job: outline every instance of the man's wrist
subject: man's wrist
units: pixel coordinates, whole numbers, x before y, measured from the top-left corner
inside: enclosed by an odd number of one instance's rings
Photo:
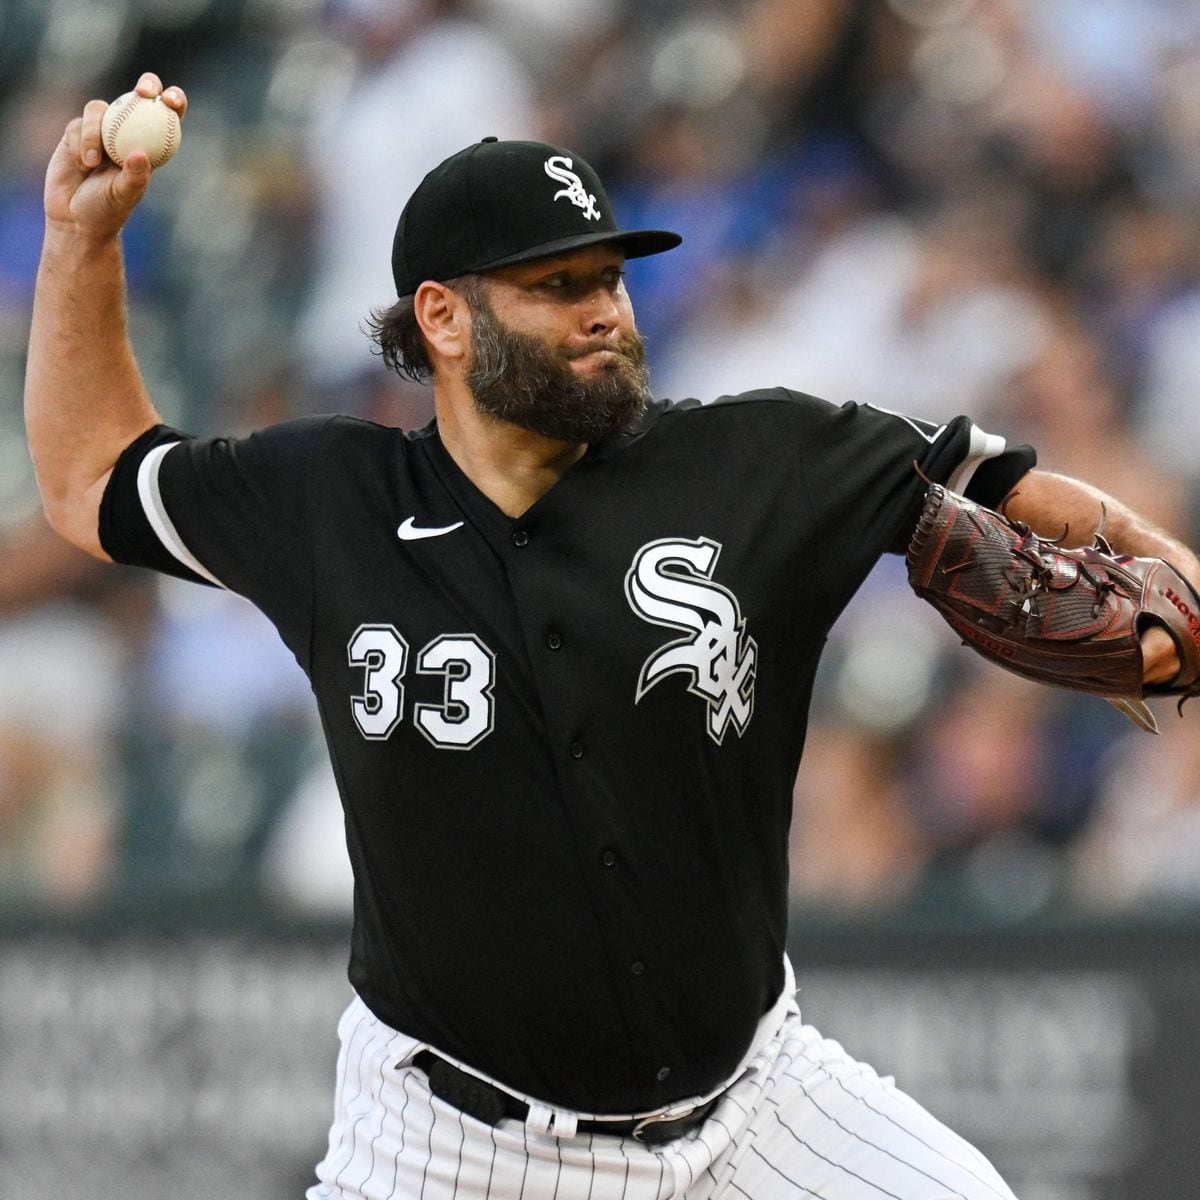
[[[119,231],[98,233],[84,228],[73,222],[62,221],[46,217],[42,254],[75,255],[89,256],[107,251],[119,251],[120,245]]]

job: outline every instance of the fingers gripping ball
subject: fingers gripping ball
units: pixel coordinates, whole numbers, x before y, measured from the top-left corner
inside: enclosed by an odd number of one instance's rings
[[[178,113],[159,97],[149,98],[130,91],[110,103],[101,121],[101,137],[105,153],[118,165],[123,164],[125,157],[137,150],[146,151],[152,168],[157,168],[170,159],[180,145],[182,129]]]

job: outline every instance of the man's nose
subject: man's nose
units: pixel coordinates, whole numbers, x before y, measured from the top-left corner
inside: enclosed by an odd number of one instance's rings
[[[601,287],[592,292],[584,302],[583,323],[588,334],[592,336],[610,331],[617,327],[620,321],[620,309],[616,299],[609,289]]]

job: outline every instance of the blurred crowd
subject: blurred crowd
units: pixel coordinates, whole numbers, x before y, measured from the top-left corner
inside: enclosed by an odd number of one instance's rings
[[[160,172],[125,236],[132,338],[152,395],[168,421],[200,434],[239,432],[302,413],[339,410],[411,428],[431,416],[430,392],[384,373],[361,328],[364,316],[393,298],[388,255],[399,207],[430,165],[481,136],[535,137],[578,148],[603,174],[624,224],[679,229],[687,240],[676,253],[629,264],[629,282],[660,395],[703,398],[774,384],[941,419],[966,411],[988,430],[1037,447],[1042,466],[1095,481],[1194,546],[1200,539],[1200,100],[1200,5],[1188,0],[328,0],[0,0],[0,912],[224,902],[342,916],[350,903],[339,812],[306,681],[263,618],[237,597],[92,562],[55,539],[40,516],[20,418],[23,359],[41,232],[41,174],[64,125],[89,96],[115,97],[149,68],[190,95],[181,153]],[[792,854],[795,904],[828,917],[1019,921],[1063,912],[1179,908],[1200,901],[1200,709],[1158,708],[1162,737],[1144,735],[1101,701],[1037,688],[976,660],[908,589],[900,560],[886,560],[850,607],[828,647],[797,791]]]

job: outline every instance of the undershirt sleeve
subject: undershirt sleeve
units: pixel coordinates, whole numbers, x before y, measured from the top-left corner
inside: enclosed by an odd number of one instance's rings
[[[1007,449],[997,456],[979,464],[964,493],[971,499],[991,509],[997,509],[1025,474],[1036,466],[1037,457],[1033,447],[1026,445],[1020,445]]]
[[[931,438],[927,447],[913,458],[932,482],[938,482],[986,507],[996,508],[1024,475],[1036,465],[1036,452],[1028,444],[1009,448],[1004,438],[986,432],[965,417],[961,416],[927,435]]]

